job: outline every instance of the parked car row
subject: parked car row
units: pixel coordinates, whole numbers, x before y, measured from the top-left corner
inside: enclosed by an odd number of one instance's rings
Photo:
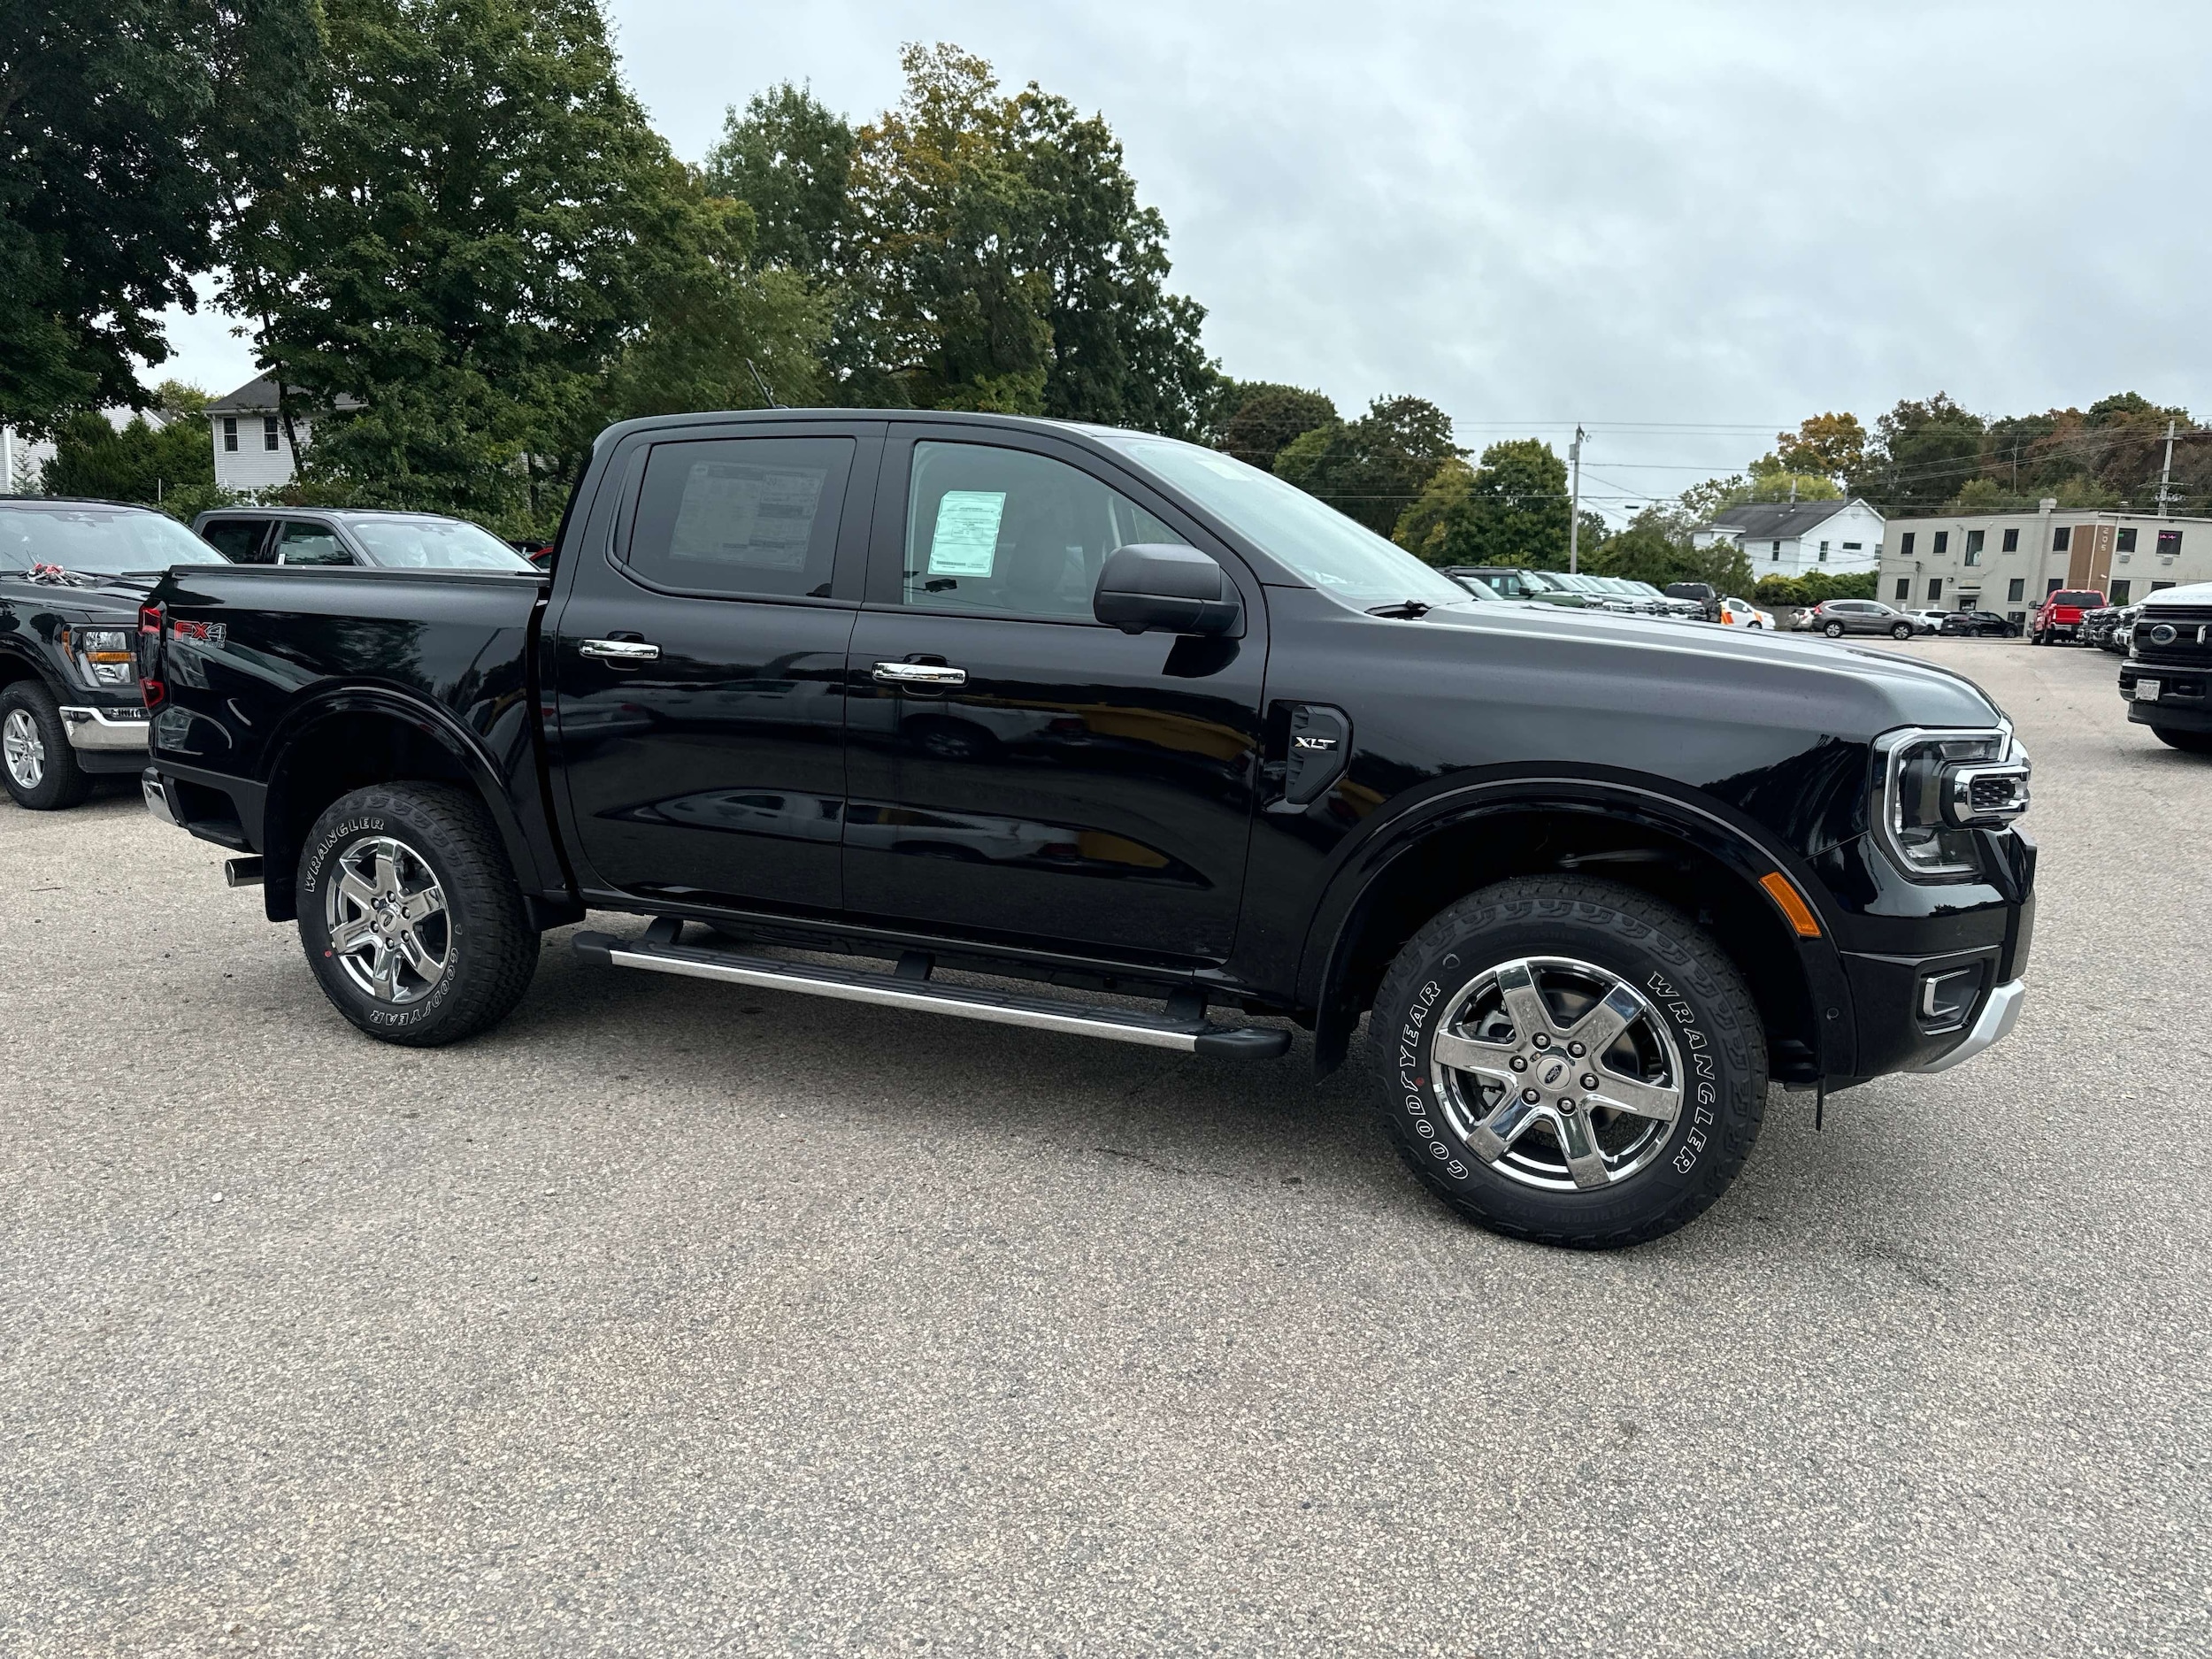
[[[2136,605],[2099,607],[2085,611],[2081,632],[2082,642],[2116,654],[2124,654],[2128,649],[2133,626],[2141,608]]]

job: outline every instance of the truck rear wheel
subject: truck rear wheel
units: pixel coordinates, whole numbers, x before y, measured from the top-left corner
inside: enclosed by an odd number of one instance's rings
[[[1714,1203],[1744,1165],[1763,1120],[1768,1077],[1764,1035],[1753,999],[1731,959],[1678,910],[1619,884],[1581,877],[1507,880],[1460,900],[1426,924],[1402,950],[1378,992],[1368,1039],[1386,1091],[1386,1121],[1403,1159],[1448,1204],[1491,1230],[1534,1241],[1591,1249],[1633,1245],[1676,1230]]]
[[[528,922],[519,887],[498,834],[481,803],[460,788],[435,783],[404,783],[359,789],[335,801],[317,820],[304,843],[296,879],[299,933],[308,960],[327,997],[350,1022],[380,1041],[416,1047],[440,1046],[469,1037],[503,1019],[520,1000],[534,972],[541,943]]]
[[[21,680],[0,691],[0,777],[11,798],[19,806],[31,810],[61,810],[79,805],[89,794],[92,780],[77,762],[54,696],[36,680]]]

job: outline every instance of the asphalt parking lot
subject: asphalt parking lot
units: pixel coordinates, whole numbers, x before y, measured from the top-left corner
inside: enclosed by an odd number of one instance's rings
[[[2212,1194],[2208,1188],[2212,767],[2125,724],[2109,656],[2004,641],[1924,641],[1902,649],[1978,677],[2013,716],[2035,757],[2040,909],[2027,1011],[2011,1041],[1949,1075],[1885,1080],[1833,1100],[1816,1134],[1809,1098],[1779,1094],[1733,1194],[1687,1232],[1623,1256],[1572,1256],[1507,1242],[1455,1222],[1398,1168],[1351,1073],[1314,1085],[1307,1052],[1252,1066],[591,968],[553,937],[519,1017],[482,1041],[431,1054],[378,1047],[340,1021],[255,895],[222,887],[218,850],[156,825],[127,794],[62,815],[0,813],[0,1651],[26,1654],[691,1654],[695,1653],[2202,1654],[2212,1647]]]

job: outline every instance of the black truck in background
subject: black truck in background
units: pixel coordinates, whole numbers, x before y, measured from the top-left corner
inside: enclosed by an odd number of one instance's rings
[[[1378,1104],[1410,1167],[1462,1212],[1513,1235],[1582,1247],[1631,1244],[1681,1225],[1725,1190],[1754,1144],[1770,1082],[1832,1091],[1884,1072],[1942,1070],[2001,1039],[2018,1015],[2032,911],[2025,760],[2002,713],[1969,680],[1924,664],[1828,641],[1471,599],[1449,580],[1302,492],[1215,452],[1153,436],[1038,420],[935,413],[779,411],[632,421],[603,434],[569,505],[549,576],[241,567],[173,571],[141,618],[151,810],[236,854],[344,1017],[384,1041],[437,1045],[483,1030],[525,994],[543,932],[602,910],[651,918],[635,933],[578,933],[574,948],[603,964],[1231,1056],[1278,1056],[1302,1025],[1325,1071],[1344,1059],[1362,1016]]]

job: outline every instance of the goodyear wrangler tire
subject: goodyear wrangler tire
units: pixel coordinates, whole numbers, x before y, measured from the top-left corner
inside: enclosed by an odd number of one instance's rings
[[[506,852],[482,803],[464,790],[439,783],[407,783],[358,789],[333,803],[318,819],[304,842],[296,878],[298,926],[303,950],[327,997],[350,1022],[380,1041],[430,1048],[459,1041],[494,1025],[512,1010],[531,981],[540,949]]]
[[[1509,879],[1459,900],[1426,924],[1400,952],[1377,995],[1368,1041],[1386,1088],[1386,1121],[1402,1157],[1429,1187],[1464,1216],[1508,1236],[1579,1248],[1620,1248],[1658,1237],[1691,1221],[1725,1192],[1747,1157],[1763,1120],[1767,1083],[1765,1038],[1752,996],[1731,959],[1681,911],[1620,884],[1573,876]]]

